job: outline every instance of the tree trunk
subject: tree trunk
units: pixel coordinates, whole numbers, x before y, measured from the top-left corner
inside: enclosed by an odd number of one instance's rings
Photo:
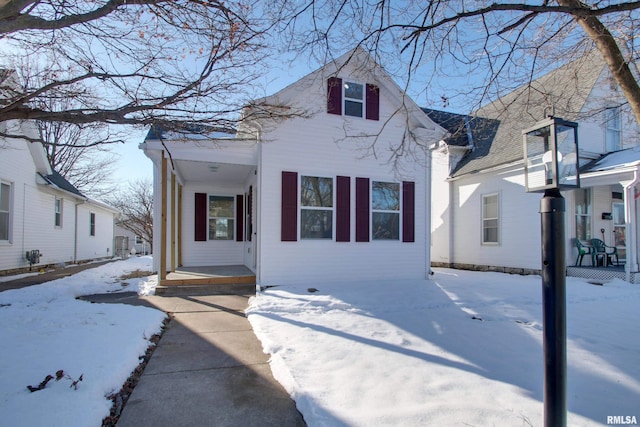
[[[597,48],[603,57],[608,67],[619,86],[632,109],[637,121],[640,125],[640,88],[614,37],[597,17],[586,14],[575,13],[574,16],[577,21],[591,40],[595,42]],[[580,9],[589,10],[585,5],[578,0],[558,0],[559,5]]]

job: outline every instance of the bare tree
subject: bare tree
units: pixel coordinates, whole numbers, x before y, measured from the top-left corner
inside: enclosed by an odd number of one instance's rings
[[[153,239],[153,187],[151,181],[147,179],[139,179],[129,183],[126,189],[122,189],[109,198],[109,203],[121,212],[120,226],[151,243]]]
[[[128,125],[155,125],[167,130],[184,130],[206,132],[233,127],[243,105],[253,98],[258,75],[266,70],[260,65],[269,52],[264,42],[267,32],[280,17],[277,5],[266,5],[248,0],[221,1],[217,0],[106,0],[89,2],[81,0],[0,0],[0,67],[15,71],[19,85],[8,84],[5,72],[0,79],[0,121],[23,119],[80,124],[97,123]],[[60,105],[51,100],[74,99],[73,108],[44,108],[43,105]]]
[[[309,0],[293,7],[291,20],[287,22],[285,39],[296,49],[313,48],[315,53],[323,55],[356,43],[384,60],[385,65],[397,63],[395,70],[414,86],[422,85],[428,99],[446,103],[459,96],[470,110],[482,104],[531,81],[545,72],[596,48],[605,61],[640,124],[640,88],[635,64],[638,58],[637,35],[640,18],[638,1],[615,1],[542,0],[538,4],[487,1],[433,0],[423,2],[412,0],[400,3],[384,0],[365,2],[353,0]],[[441,93],[432,92],[440,80],[449,82],[456,77],[467,90],[458,92],[452,87],[440,87]]]
[[[38,121],[36,124],[50,164],[53,169],[60,174],[82,193],[95,198],[99,198],[112,192],[116,188],[112,179],[118,156],[111,151],[109,146],[104,144],[109,138],[108,134],[100,137],[104,130],[100,124],[79,125],[62,122],[46,122]]]

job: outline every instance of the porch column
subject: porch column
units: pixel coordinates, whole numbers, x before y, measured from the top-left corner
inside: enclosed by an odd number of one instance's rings
[[[173,273],[176,269],[176,205],[176,176],[172,170],[171,177],[171,270]]]
[[[159,280],[159,284],[166,279],[166,268],[167,262],[166,260],[167,250],[166,246],[167,242],[167,160],[162,150],[161,171],[161,224],[160,228],[161,230],[160,253]]]
[[[177,228],[177,237],[178,241],[177,248],[177,259],[178,267],[182,267],[183,264],[182,259],[182,199],[182,194],[183,188],[181,184],[178,184],[178,195]]]
[[[625,265],[626,279],[629,283],[631,279],[630,272],[637,272],[639,267],[638,265],[637,234],[637,214],[635,194],[635,187],[639,179],[639,172],[635,171],[633,181],[621,182],[623,186],[624,190],[625,223],[626,227],[626,242],[627,259]]]

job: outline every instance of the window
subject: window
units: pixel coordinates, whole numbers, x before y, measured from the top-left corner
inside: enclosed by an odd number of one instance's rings
[[[482,195],[482,244],[495,244],[499,243],[499,194]]]
[[[140,235],[136,235],[135,238],[135,244],[137,245],[141,245],[143,244],[143,240],[141,236]]]
[[[333,239],[333,178],[329,178],[305,176],[301,176],[300,205],[300,237],[303,239]]]
[[[2,182],[0,185],[0,241],[9,241],[10,239],[11,209],[11,187],[8,183]]]
[[[622,149],[621,138],[621,132],[620,107],[612,107],[605,110],[606,116],[606,148],[607,152],[620,150]]]
[[[95,223],[96,216],[95,218],[95,213],[90,213],[90,236],[95,236],[96,226],[96,221]]]
[[[221,196],[211,195],[209,198],[209,240],[234,240],[235,197],[231,196]]]
[[[400,228],[400,187],[399,183],[382,182],[372,181],[372,236],[373,240],[399,240]]]
[[[54,223],[55,227],[62,227],[62,212],[63,200],[60,198],[55,197],[55,201],[54,210],[55,211],[54,218]]]
[[[576,238],[583,241],[587,241],[592,238],[591,231],[591,200],[589,189],[574,189],[576,225]]]
[[[625,215],[624,202],[612,202],[613,223],[614,241],[614,245],[616,246],[619,258],[626,259],[626,232]]]
[[[349,116],[358,117],[363,117],[364,105],[363,89],[363,85],[351,82],[345,82],[344,87],[344,114]]]
[[[365,118],[368,120],[379,120],[379,86],[372,84],[364,84],[346,81],[343,83],[343,79],[336,77],[332,77],[327,80],[327,112],[331,114]]]

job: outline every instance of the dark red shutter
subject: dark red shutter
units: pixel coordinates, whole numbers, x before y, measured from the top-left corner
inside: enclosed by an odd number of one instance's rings
[[[243,222],[244,211],[243,208],[243,195],[236,195],[236,219],[235,217],[236,224],[236,241],[241,242],[244,240],[243,235],[243,229],[244,231]]]
[[[296,172],[290,172],[282,171],[282,189],[281,222],[281,241],[297,241],[297,185],[298,181]]]
[[[415,183],[413,182],[403,181],[402,186],[403,192],[402,215],[402,221],[403,242],[415,242]]]
[[[332,77],[327,80],[327,112],[330,114],[342,115],[342,78]]]
[[[336,242],[350,242],[350,177],[344,176],[337,176],[336,189]]]
[[[355,209],[356,219],[356,231],[356,242],[369,242],[370,235],[369,214],[370,201],[369,184],[369,178],[356,178],[356,205]]]
[[[207,239],[207,193],[195,193],[195,216],[194,237],[195,241],[206,241]]]
[[[379,120],[379,90],[378,86],[370,84],[366,84],[366,119],[373,120]]]

